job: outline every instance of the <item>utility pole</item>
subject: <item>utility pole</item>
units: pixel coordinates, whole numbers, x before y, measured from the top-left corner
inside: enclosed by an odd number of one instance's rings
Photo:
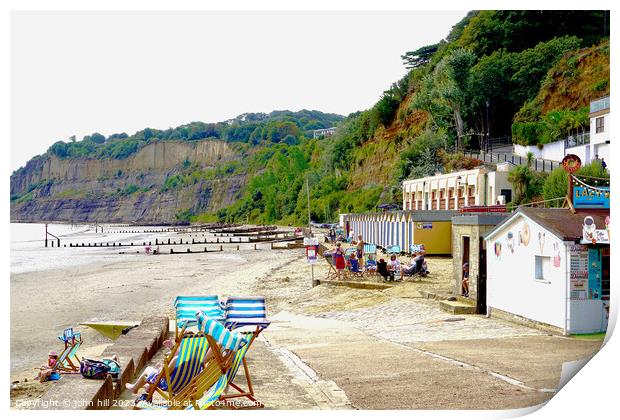
[[[308,224],[310,232],[311,234],[312,232],[311,222],[310,203],[310,198],[309,187],[308,176],[306,173],[306,180],[307,198],[307,202],[308,220]]]

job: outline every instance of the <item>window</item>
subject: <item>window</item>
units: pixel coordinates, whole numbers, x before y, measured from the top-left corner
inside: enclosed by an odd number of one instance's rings
[[[500,191],[500,195],[503,195],[505,198],[505,202],[507,203],[511,202],[512,198],[512,193],[511,189],[501,189]]]
[[[604,117],[599,117],[595,119],[596,127],[596,133],[603,133],[604,131]]]
[[[548,274],[550,269],[551,262],[551,258],[548,256],[543,256],[535,255],[535,279],[538,280],[549,282]]]

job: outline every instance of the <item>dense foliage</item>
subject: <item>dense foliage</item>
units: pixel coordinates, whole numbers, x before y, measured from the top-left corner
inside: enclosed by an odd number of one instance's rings
[[[174,128],[163,130],[147,128],[129,136],[125,133],[113,134],[106,138],[98,133],[86,136],[80,142],[73,139],[69,142],[60,141],[53,144],[47,152],[61,158],[87,157],[123,159],[135,153],[147,144],[158,141],[194,141],[208,139],[219,139],[231,142],[250,143],[254,145],[266,143],[285,143],[290,145],[299,143],[303,137],[312,137],[312,130],[332,127],[342,120],[341,116],[334,114],[327,114],[317,111],[302,110],[298,112],[284,111],[274,111],[268,114],[258,113],[251,113],[243,114],[233,119],[218,123],[194,122]]]

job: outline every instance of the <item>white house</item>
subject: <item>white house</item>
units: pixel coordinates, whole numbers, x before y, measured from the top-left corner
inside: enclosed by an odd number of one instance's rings
[[[583,238],[584,218],[588,215],[597,227],[607,229],[609,210],[590,210],[574,213],[567,209],[522,208],[485,236],[487,255],[487,314],[508,316],[516,320],[531,321],[560,330],[565,334],[588,333],[606,331],[609,306],[609,244],[584,244]]]
[[[403,210],[456,210],[466,206],[488,206],[497,204],[498,199],[502,205],[512,200],[512,186],[508,180],[509,164],[499,165],[496,171],[490,171],[484,167],[415,179],[403,181]]]
[[[513,147],[514,154],[519,156],[526,157],[528,153],[532,153],[534,157],[547,160],[560,161],[568,154],[578,155],[584,165],[592,162],[598,154],[599,159],[603,159],[608,163],[610,156],[610,97],[604,97],[590,103],[590,126],[588,131],[557,141],[545,144],[542,148],[535,146],[524,146],[516,144]]]
[[[598,155],[599,159],[604,159],[608,163],[610,159],[610,129],[611,125],[610,118],[610,97],[606,97],[590,103],[590,158],[593,159]],[[585,162],[589,163],[590,159]]]

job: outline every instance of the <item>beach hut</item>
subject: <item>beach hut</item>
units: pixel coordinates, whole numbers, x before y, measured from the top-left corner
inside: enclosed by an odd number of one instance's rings
[[[468,262],[469,272],[469,298],[475,304],[477,313],[486,315],[486,243],[483,236],[509,217],[510,213],[464,213],[452,217],[452,249],[453,271],[453,294],[462,295],[463,265]]]
[[[451,219],[455,212],[451,211],[401,211],[399,212],[389,212],[358,214],[348,214],[343,218],[345,225],[349,225],[356,235],[361,234],[366,242],[375,244],[381,247],[385,248],[391,245],[399,245],[404,252],[408,252],[411,244],[424,244],[428,254],[447,255],[451,254]]]
[[[521,208],[485,236],[487,255],[487,311],[492,316],[504,317],[568,334],[606,332],[609,306],[610,275],[609,210],[595,209],[583,209],[573,213],[570,209]]]

